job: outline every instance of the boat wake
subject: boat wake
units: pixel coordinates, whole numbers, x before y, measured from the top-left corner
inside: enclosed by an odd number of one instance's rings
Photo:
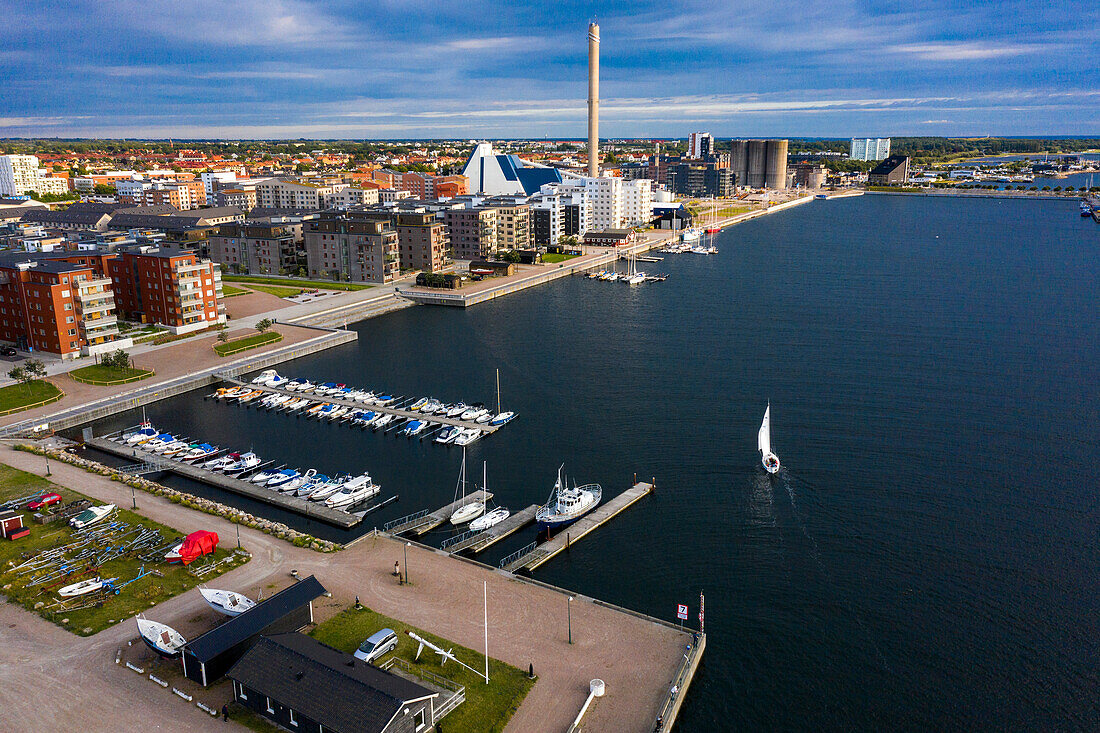
[[[827,568],[822,558],[817,540],[810,532],[795,495],[794,483],[788,469],[782,467],[776,477],[782,482],[790,501],[793,516],[800,532],[809,544],[810,553],[821,575],[829,587],[836,589],[841,588]],[[891,666],[868,625],[864,622],[863,615],[850,601],[846,595],[838,595],[838,600],[864,633],[878,660],[884,671],[889,674],[893,674]]]

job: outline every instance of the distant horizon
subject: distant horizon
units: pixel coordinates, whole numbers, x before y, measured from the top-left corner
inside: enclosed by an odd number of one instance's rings
[[[0,138],[0,144],[13,142],[26,143],[34,142],[77,143],[112,142],[135,143],[198,143],[205,144],[272,143],[280,144],[317,142],[322,143],[455,143],[472,144],[471,140],[494,143],[553,142],[587,145],[587,138],[554,137],[550,138],[525,137],[471,138],[463,137],[345,138],[197,138],[175,137],[154,138],[146,137],[58,137],[25,136]],[[881,137],[893,140],[920,139],[974,140],[1100,140],[1100,133],[1093,135],[999,135],[984,136],[908,135],[880,136],[767,136],[791,141],[822,142],[846,142],[853,138]],[[600,138],[601,143],[686,142],[688,138],[686,134],[680,137],[658,137]],[[714,135],[715,140],[720,141],[743,139],[763,139],[763,136],[726,136]],[[692,130],[692,132],[710,132],[706,130]]]
[[[460,4],[384,0],[369,9],[351,0],[201,0],[168,6],[136,0],[73,0],[64,4],[14,4],[0,30],[0,70],[5,88],[0,137],[108,139],[581,139],[586,133],[587,27],[594,5],[565,2],[516,5],[473,0]],[[726,138],[1081,136],[1100,129],[1100,93],[1087,60],[1100,56],[1100,6],[1007,0],[992,7],[977,0],[927,0],[918,10],[887,0],[860,4],[838,0],[818,6],[779,0],[770,4],[612,0],[599,5],[601,33],[601,132],[609,139],[681,138],[698,129]]]

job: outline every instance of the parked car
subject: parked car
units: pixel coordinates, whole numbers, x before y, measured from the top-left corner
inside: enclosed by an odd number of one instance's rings
[[[385,654],[395,649],[399,639],[393,630],[385,628],[372,635],[362,643],[354,653],[355,658],[368,662],[375,661]]]
[[[51,493],[40,497],[37,499],[28,503],[27,508],[30,510],[38,510],[61,502],[62,498],[59,494]]]
[[[4,345],[0,347],[0,355],[7,356],[17,356],[17,350],[12,346],[8,345]]]

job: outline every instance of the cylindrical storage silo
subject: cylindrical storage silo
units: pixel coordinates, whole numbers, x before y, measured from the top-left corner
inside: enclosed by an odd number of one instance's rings
[[[787,174],[788,140],[767,140],[766,187],[770,189],[783,189],[787,187]]]
[[[747,179],[749,187],[758,188],[763,188],[766,182],[767,148],[767,142],[764,140],[750,140],[748,143],[748,172]]]
[[[748,162],[747,141],[743,140],[733,140],[731,143],[731,153],[730,168],[735,177],[735,185],[740,186],[744,186],[748,185],[747,181],[748,173]]]

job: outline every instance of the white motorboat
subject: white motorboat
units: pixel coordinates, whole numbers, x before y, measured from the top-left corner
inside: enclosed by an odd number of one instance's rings
[[[365,391],[361,391],[354,397],[355,401],[362,403],[370,403],[373,399],[375,395],[372,391],[367,391],[363,390]]]
[[[258,472],[249,478],[250,483],[265,484],[278,475],[279,475],[280,469],[270,468]]]
[[[159,450],[158,453],[166,457],[171,457],[176,455],[182,451],[190,449],[192,446],[188,441],[182,440],[177,440]]]
[[[428,398],[424,398],[422,397],[417,400],[411,405],[407,409],[411,411],[420,411],[428,402]]]
[[[471,407],[462,413],[458,418],[464,421],[473,421],[482,414],[489,411],[478,407]]]
[[[317,473],[314,477],[296,488],[292,493],[296,497],[306,497],[318,488],[332,484],[339,486],[345,482],[346,478],[339,477],[335,478],[330,478],[327,474]]]
[[[476,428],[468,428],[461,431],[461,433],[455,437],[454,442],[455,444],[464,446],[473,443],[481,437],[482,431]]]
[[[181,454],[176,457],[178,461],[191,462],[209,459],[220,450],[216,447],[207,443],[202,443]]]
[[[234,452],[208,460],[202,464],[202,468],[212,471],[221,471],[241,459],[241,454]]]
[[[289,380],[283,385],[283,389],[289,392],[296,392],[306,381],[299,378],[294,378]]]
[[[460,402],[448,408],[447,417],[452,418],[457,418],[470,408],[464,403]]]
[[[307,471],[298,475],[293,477],[289,480],[272,487],[276,490],[282,493],[293,493],[304,484],[312,482],[317,475],[316,469],[308,469]]]
[[[495,415],[490,421],[490,425],[497,426],[507,423],[515,417],[515,412],[507,411]]]
[[[184,543],[180,542],[175,545],[164,555],[164,559],[167,563],[172,564],[180,563],[182,559],[180,552]]]
[[[493,418],[493,414],[485,409],[482,414],[478,416],[475,420],[476,423],[481,424],[488,424]]]
[[[455,502],[458,506],[450,517],[451,524],[457,526],[470,521],[485,512],[485,506],[483,502],[475,500],[467,502],[466,497],[466,453],[464,449],[460,468],[460,472],[455,494]]]
[[[313,393],[317,386],[307,380],[303,380],[297,387],[297,391],[304,394]]]
[[[260,465],[262,461],[259,456],[252,452],[248,452],[240,455],[239,459],[222,470],[226,475],[238,474],[256,467]]]
[[[424,420],[410,420],[406,427],[400,432],[407,437],[412,437],[418,435],[426,429],[428,422]]]
[[[703,230],[696,227],[690,227],[682,231],[681,238],[684,243],[689,243],[699,241],[704,233]]]
[[[157,452],[177,440],[173,434],[161,433],[156,437],[141,443],[143,450],[153,452]]]
[[[228,616],[236,616],[249,610],[255,606],[256,602],[249,598],[238,593],[225,590],[211,589],[200,587],[199,591],[205,601],[212,609]]]
[[[258,376],[251,380],[251,383],[255,385],[269,385],[274,378],[279,377],[277,371],[273,369],[262,371]]]
[[[445,426],[434,439],[434,442],[441,444],[449,444],[453,442],[462,429],[455,426]]]
[[[347,482],[341,489],[324,500],[325,506],[336,509],[347,509],[379,493],[381,487],[374,484],[370,477],[365,474],[351,481]]]
[[[372,428],[376,429],[384,427],[394,420],[395,416],[391,414],[385,413],[380,416],[373,423]]]
[[[262,474],[270,474],[263,485],[269,488],[277,488],[300,476],[300,472],[294,469],[276,469],[263,472],[252,479],[259,484],[257,478]]]
[[[345,477],[312,486],[306,497],[312,501],[321,501],[326,499],[345,488],[354,481],[357,487],[364,479],[369,482],[370,476],[366,474],[362,474],[361,476],[353,478]]]
[[[178,632],[165,624],[148,620],[138,615],[136,619],[139,634],[145,644],[161,656],[172,658],[179,656],[182,649],[186,644],[185,638]]]
[[[332,421],[335,421],[347,415],[351,410],[351,408],[342,405],[338,405],[324,417]]]
[[[70,526],[78,530],[95,524],[102,520],[115,510],[116,506],[112,504],[107,504],[100,506],[93,506],[82,512],[69,520]]]
[[[770,474],[774,474],[778,472],[780,468],[780,462],[776,454],[772,452],[770,440],[770,401],[767,407],[760,427],[758,433],[758,448],[761,453],[761,462],[766,471]]]
[[[590,484],[579,487],[568,488],[562,477],[563,464],[559,469],[557,479],[548,502],[537,510],[536,515],[539,531],[557,529],[571,524],[596,507],[602,499],[602,487],[598,484]]]
[[[62,587],[56,592],[60,597],[67,598],[75,597],[103,589],[105,585],[117,580],[117,578],[105,579],[98,576],[94,578],[85,580]]]
[[[419,409],[426,414],[434,414],[441,408],[441,403],[437,400],[433,398],[429,398],[425,404]]]
[[[439,407],[435,410],[433,414],[440,415],[446,415],[451,409],[455,405],[444,403],[440,403]]]
[[[506,508],[500,507],[484,514],[484,515],[473,520],[470,525],[470,529],[476,531],[484,531],[504,521],[510,516],[510,511]]]

